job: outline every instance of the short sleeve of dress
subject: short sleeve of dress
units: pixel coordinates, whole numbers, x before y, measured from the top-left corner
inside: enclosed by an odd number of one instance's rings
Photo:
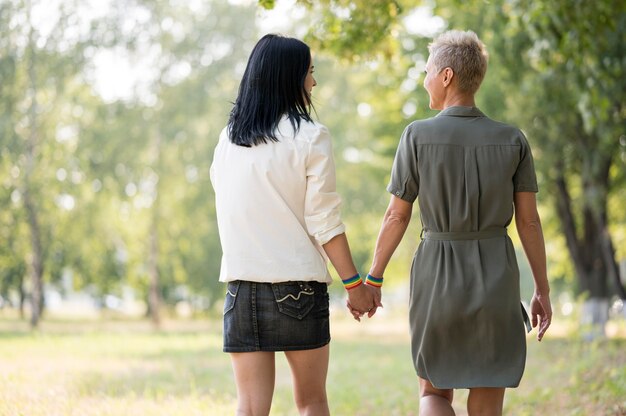
[[[520,160],[514,175],[513,178],[514,192],[538,192],[538,188],[532,153],[529,145],[525,136],[520,131]]]
[[[408,202],[413,203],[417,197],[419,192],[419,179],[417,151],[416,143],[412,133],[411,124],[403,132],[395,157],[392,169],[390,182],[387,187],[387,190],[394,195]]]

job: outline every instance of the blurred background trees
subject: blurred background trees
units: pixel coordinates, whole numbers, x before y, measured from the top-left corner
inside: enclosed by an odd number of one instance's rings
[[[56,287],[64,296],[73,291],[86,292],[109,310],[131,292],[144,301],[155,325],[160,321],[160,312],[182,302],[197,311],[208,310],[223,294],[217,279],[221,256],[208,170],[219,132],[225,124],[249,53],[257,38],[269,31],[302,37],[312,46],[316,68],[315,107],[320,121],[328,126],[334,137],[339,190],[344,200],[343,214],[358,268],[366,272],[388,196],[385,189],[399,136],[409,121],[434,115],[421,84],[429,40],[447,28],[475,30],[490,51],[490,68],[476,102],[490,117],[520,126],[530,139],[539,172],[541,209],[547,236],[551,276],[556,295],[585,293],[591,301],[588,314],[602,325],[611,299],[625,298],[617,263],[626,257],[626,199],[625,52],[626,6],[619,2],[497,0],[489,2],[378,0],[261,1],[247,0],[132,0],[86,1],[0,0],[0,300],[28,307],[33,327],[46,304],[44,287]],[[416,219],[389,270],[389,288],[406,284],[410,259],[418,241],[419,223]],[[527,295],[532,284],[522,260]]]

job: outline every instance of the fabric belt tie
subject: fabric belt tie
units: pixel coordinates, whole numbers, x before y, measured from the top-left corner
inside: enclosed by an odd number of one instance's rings
[[[422,234],[421,238],[424,239],[445,241],[460,240],[477,240],[493,238],[507,235],[507,231],[506,228],[496,228],[479,231],[457,232],[440,232],[426,231],[422,230]]]

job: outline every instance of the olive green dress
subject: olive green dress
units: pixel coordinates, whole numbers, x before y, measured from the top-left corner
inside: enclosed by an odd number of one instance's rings
[[[519,272],[514,249],[505,229],[512,220],[514,192],[538,192],[532,156],[528,143],[519,129],[491,120],[476,108],[456,106],[445,109],[433,118],[414,122],[405,129],[395,159],[388,191],[400,198],[412,203],[418,198],[422,224],[422,239],[412,263],[410,293],[410,324],[414,365],[419,376],[428,380],[437,388],[514,387],[518,385],[523,373],[526,355],[525,321],[528,329],[528,318],[520,302]]]

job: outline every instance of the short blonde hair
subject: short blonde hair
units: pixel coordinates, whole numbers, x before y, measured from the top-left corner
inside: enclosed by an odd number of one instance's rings
[[[474,94],[478,90],[487,70],[488,54],[484,45],[473,31],[464,31],[452,30],[443,33],[434,40],[428,47],[431,61],[438,72],[448,67],[452,68],[454,74],[457,78],[458,88],[463,92]]]

